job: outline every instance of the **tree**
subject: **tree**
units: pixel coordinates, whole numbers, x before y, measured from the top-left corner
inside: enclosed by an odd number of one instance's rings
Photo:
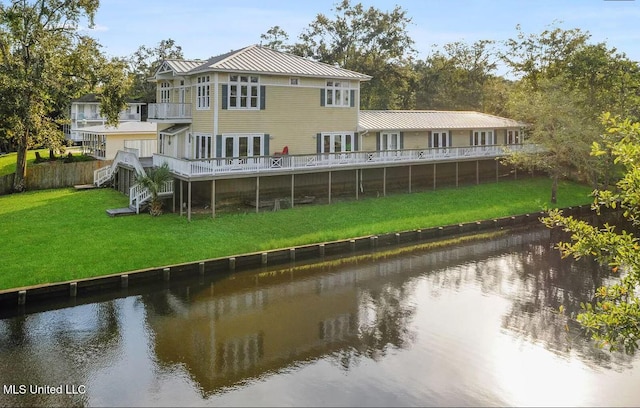
[[[594,226],[584,221],[563,216],[561,210],[552,210],[543,221],[548,227],[559,227],[571,233],[571,242],[560,243],[558,247],[564,256],[572,256],[578,259],[582,257],[592,257],[621,276],[618,283],[603,286],[596,290],[594,302],[581,305],[583,310],[577,317],[578,322],[590,333],[600,346],[606,346],[611,350],[623,349],[628,353],[635,353],[640,337],[640,300],[636,293],[640,285],[640,240],[632,233],[624,230],[617,232],[614,226],[607,224],[601,227]],[[605,113],[603,120],[608,133],[618,135],[608,146],[616,161],[625,168],[624,176],[616,183],[617,191],[599,190],[595,192],[594,208],[598,214],[602,208],[621,208],[624,218],[630,222],[632,227],[637,230],[640,225],[640,123],[623,120]],[[593,143],[592,155],[605,155],[605,149],[598,143]]]
[[[527,143],[535,145],[536,148],[510,154],[503,159],[505,163],[530,170],[542,170],[552,178],[551,203],[557,203],[558,181],[563,178],[586,178],[591,167],[589,152],[595,130],[589,128],[590,124],[577,104],[577,97],[575,93],[567,90],[564,85],[565,81],[559,77],[554,79],[539,79],[535,89],[527,82],[519,82],[511,95],[509,110],[517,119],[527,123]]]
[[[289,39],[288,34],[281,27],[276,25],[272,27],[265,33],[260,36],[261,40],[264,40],[268,42],[263,46],[279,51],[289,51],[290,46],[286,44]]]
[[[496,62],[491,49],[493,41],[481,40],[469,45],[460,41],[446,44],[442,47],[442,51],[436,50],[424,60],[414,64],[417,75],[416,93],[417,107],[423,109],[466,110],[486,111],[487,102],[485,96],[496,68]]]
[[[99,0],[15,0],[8,4],[0,4],[0,120],[7,135],[13,139],[17,148],[17,167],[13,189],[22,192],[26,185],[26,152],[32,146],[45,142],[50,145],[55,141],[63,138],[56,112],[60,109],[60,100],[69,100],[75,90],[100,86],[99,94],[104,96],[101,101],[101,110],[111,125],[117,122],[119,112],[125,103],[121,89],[127,87],[126,73],[118,72],[119,62],[106,60],[100,53],[96,42],[78,31],[79,23],[85,19],[93,26],[93,19],[99,5]],[[114,85],[121,90],[113,91]]]
[[[136,176],[136,182],[149,190],[151,194],[150,209],[150,214],[153,216],[158,216],[162,214],[162,202],[159,197],[160,191],[166,182],[170,181],[172,177],[169,167],[165,162],[162,166],[149,169],[146,173],[138,173]]]
[[[360,100],[362,109],[380,109],[409,108],[412,103],[410,81],[413,75],[410,62],[413,54],[413,41],[406,30],[411,21],[405,10],[397,6],[390,12],[384,12],[373,7],[366,9],[359,3],[353,6],[349,0],[344,0],[335,6],[335,16],[331,18],[320,14],[299,37],[299,42],[290,47],[291,53],[372,76],[372,79],[362,86]]]
[[[181,46],[177,45],[174,40],[169,38],[165,40],[160,41],[156,47],[152,48],[142,45],[128,58],[129,68],[133,75],[133,83],[130,95],[131,99],[139,100],[148,103],[156,103],[156,84],[148,82],[148,78],[154,76],[161,63],[165,60],[170,59],[184,59]]]

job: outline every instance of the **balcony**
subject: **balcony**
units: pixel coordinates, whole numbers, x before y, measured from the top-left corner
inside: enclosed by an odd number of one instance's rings
[[[507,155],[513,152],[534,152],[539,148],[534,145],[515,145],[503,146],[494,145],[490,146],[474,146],[385,151],[327,153],[304,155],[266,156],[222,158],[199,160],[188,160],[157,154],[153,155],[153,166],[159,166],[166,162],[174,174],[190,178],[229,177],[263,174],[277,174],[316,171],[341,170],[367,168],[463,161],[477,159],[495,158]]]
[[[149,104],[148,109],[148,121],[152,122],[167,123],[191,123],[192,115],[191,104],[181,103],[158,103],[154,104]]]

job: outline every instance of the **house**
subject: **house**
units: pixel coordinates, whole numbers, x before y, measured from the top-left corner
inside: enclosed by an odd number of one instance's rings
[[[213,216],[217,206],[233,201],[252,201],[258,212],[261,200],[285,201],[292,207],[300,196],[316,195],[319,202],[330,202],[339,196],[383,195],[392,190],[408,191],[429,186],[454,185],[516,176],[512,170],[500,165],[495,159],[508,153],[502,145],[509,145],[510,149],[521,149],[523,124],[513,120],[475,112],[409,111],[361,111],[359,102],[361,86],[372,78],[366,75],[257,45],[253,45],[205,60],[165,60],[152,79],[157,85],[157,104],[149,104],[148,121],[158,124],[158,151],[153,156],[153,166],[168,164],[176,182],[173,206],[191,217],[192,208],[209,208]],[[110,176],[105,170],[102,180]]]
[[[75,144],[81,144],[82,140],[81,129],[88,127],[103,125],[106,123],[106,117],[102,116],[100,109],[100,102],[96,94],[90,93],[72,101],[70,108],[70,124],[64,126],[65,138]],[[142,118],[142,110],[146,103],[130,101],[125,109],[120,112],[119,119],[120,123],[133,121],[138,123]]]
[[[81,136],[82,150],[84,154],[92,156],[99,160],[113,160],[119,150],[129,151],[135,154],[139,158],[150,157],[157,152],[157,124],[149,122],[144,122],[133,121],[129,122],[121,122],[117,127],[105,125],[90,126],[83,128],[78,131]]]

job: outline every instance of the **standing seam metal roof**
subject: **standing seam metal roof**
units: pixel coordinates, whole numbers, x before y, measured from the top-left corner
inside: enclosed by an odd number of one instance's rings
[[[197,67],[190,70],[189,74],[208,71],[251,72],[267,74],[278,74],[313,77],[323,77],[349,79],[365,81],[371,78],[367,75],[333,66],[294,55],[274,50],[269,48],[256,45],[252,45],[244,48],[211,58]]]
[[[392,110],[361,110],[359,120],[359,127],[366,130],[413,130],[436,129],[463,129],[523,127],[527,124],[510,119],[473,111],[448,111],[418,110],[414,111]]]

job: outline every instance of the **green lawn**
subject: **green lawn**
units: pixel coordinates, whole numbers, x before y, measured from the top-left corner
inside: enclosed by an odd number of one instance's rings
[[[0,290],[48,282],[56,282],[223,256],[361,236],[480,220],[538,211],[549,205],[550,179],[531,179],[504,182],[421,193],[407,194],[326,205],[302,206],[277,212],[220,215],[214,219],[204,215],[194,215],[191,222],[175,213],[153,218],[148,214],[113,218],[106,215],[105,209],[128,206],[128,198],[111,189],[80,191],[69,189],[38,191],[0,197],[0,236],[3,240],[0,267]],[[571,183],[562,183],[559,190],[558,207],[591,203],[590,187]]]
[[[16,172],[16,159],[17,153],[11,152],[0,156],[0,176],[11,174]],[[48,157],[48,149],[40,149],[38,150],[31,150],[27,151],[27,167],[33,164],[35,160],[35,153],[38,152],[44,157]]]

